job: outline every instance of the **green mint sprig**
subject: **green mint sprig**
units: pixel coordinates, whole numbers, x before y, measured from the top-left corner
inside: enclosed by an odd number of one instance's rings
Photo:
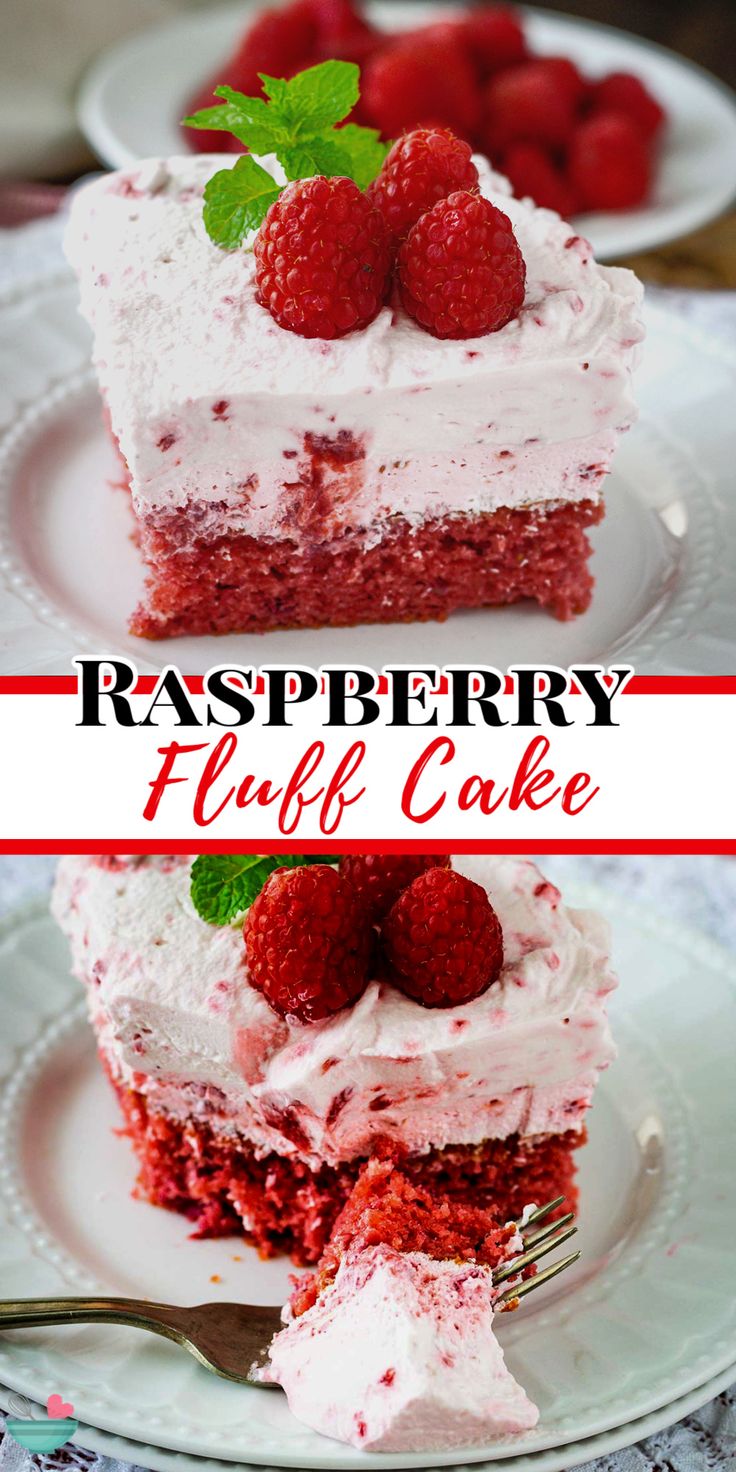
[[[209,924],[222,927],[231,924],[252,904],[268,878],[277,868],[319,864],[332,864],[337,862],[337,856],[272,855],[208,855],[198,855],[192,866],[190,884],[191,898],[198,915]]]
[[[227,249],[236,249],[250,232],[258,228],[281,189],[251,155],[275,154],[289,181],[321,175],[350,177],[362,190],[377,176],[390,145],[381,140],[379,131],[352,123],[339,127],[359,98],[359,67],[353,63],[333,60],[318,64],[286,80],[260,74],[266,97],[248,97],[227,86],[216,87],[215,94],[224,101],[186,117],[183,124],[194,128],[230,132],[249,150],[233,167],[216,173],[207,183],[204,193],[204,223],[211,240]]]
[[[256,163],[250,154],[243,154],[232,168],[217,172],[205,185],[203,215],[206,231],[214,242],[228,250],[236,249],[250,231],[257,230],[271,205],[279,196],[280,188],[269,173]]]

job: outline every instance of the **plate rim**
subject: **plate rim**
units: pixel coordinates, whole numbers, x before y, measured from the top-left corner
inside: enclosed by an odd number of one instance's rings
[[[558,1447],[484,1462],[456,1466],[453,1472],[565,1472],[588,1461],[634,1445],[694,1413],[736,1382],[736,1361],[720,1373],[689,1392],[644,1416],[592,1437]],[[156,1472],[264,1472],[263,1465],[199,1457],[196,1453],[175,1452],[132,1440],[83,1423],[70,1442],[96,1453]],[[17,1393],[0,1384],[0,1409],[6,1410],[9,1396]],[[422,1472],[446,1472],[428,1465]],[[635,1439],[629,1440],[631,1431],[636,1431]],[[141,1453],[146,1453],[147,1460],[142,1460]]]
[[[108,168],[129,167],[137,158],[121,141],[115,126],[106,116],[103,103],[105,89],[121,64],[135,58],[149,37],[160,42],[173,27],[183,33],[193,21],[206,28],[205,18],[235,16],[239,10],[246,19],[246,7],[242,0],[222,0],[205,12],[186,11],[144,27],[105,48],[84,71],[75,96],[77,122],[88,144]],[[644,56],[654,54],[671,66],[681,68],[707,87],[731,109],[736,130],[736,90],[702,64],[682,55],[670,47],[606,22],[577,16],[565,10],[545,10],[532,5],[523,4],[518,7],[527,18],[586,35],[624,41]],[[734,153],[731,184],[725,186],[710,200],[702,199],[699,210],[693,205],[686,224],[673,231],[652,220],[650,227],[632,228],[631,242],[613,252],[596,247],[598,258],[611,260],[656,249],[673,242],[721,217],[736,197],[736,157]],[[426,10],[426,0],[401,0],[403,9]],[[443,7],[449,14],[463,8],[463,0],[446,0]],[[575,222],[585,234],[585,216],[580,215]],[[258,8],[257,0],[247,0],[255,12]],[[373,0],[368,0],[368,9],[372,8]]]
[[[595,904],[614,919],[629,920],[645,937],[658,938],[666,934],[671,944],[690,953],[693,959],[705,962],[724,980],[736,1006],[736,952],[716,942],[695,927],[682,925],[648,906],[642,906],[602,885],[576,881],[570,885],[570,899],[574,906]],[[13,910],[0,924],[0,938],[4,938],[18,927],[40,921],[49,924],[48,903],[41,899]],[[489,1457],[485,1446],[474,1457],[472,1448],[461,1448],[462,1462],[452,1460],[453,1454],[434,1454],[440,1465],[468,1466],[508,1464],[511,1460],[500,1447],[499,1457]],[[318,1456],[301,1452],[278,1460],[280,1466],[339,1469],[340,1465],[354,1467],[354,1460],[342,1461],[339,1453],[325,1462]],[[49,1031],[57,1032],[64,1016],[56,1007],[34,1032],[34,1041],[28,1045],[29,1053],[35,1049],[43,1053],[42,1042]],[[418,1453],[411,1454],[391,1463],[384,1456],[374,1455],[370,1462],[377,1467],[415,1467],[427,1464]],[[721,1366],[714,1374],[720,1375],[733,1365],[736,1340],[731,1346],[729,1330],[719,1342],[723,1346],[728,1340],[728,1351],[714,1362]],[[701,1354],[697,1361],[701,1367],[690,1379],[685,1376],[686,1389],[673,1398],[677,1401],[706,1382],[700,1379],[703,1359]],[[556,1447],[575,1446],[574,1434],[569,1442],[561,1440],[548,1447],[519,1452],[516,1457],[531,1457],[554,1451]],[[633,1418],[639,1420],[670,1404],[665,1393],[657,1391],[650,1409]],[[2,1072],[6,1081],[3,1092],[13,1093],[12,1079],[16,1071],[13,1056]],[[269,1454],[252,1465],[274,1465],[273,1449]],[[617,1429],[614,1425],[583,1438],[584,1442]],[[67,995],[72,978],[65,976],[61,979]],[[223,1455],[222,1461],[231,1465],[240,1459]],[[8,1101],[3,1111],[12,1117],[13,1110]],[[24,1089],[21,1075],[18,1093],[22,1100]],[[20,1383],[21,1393],[34,1395]],[[617,1426],[630,1424],[619,1420]],[[163,1448],[175,1453],[177,1448]]]

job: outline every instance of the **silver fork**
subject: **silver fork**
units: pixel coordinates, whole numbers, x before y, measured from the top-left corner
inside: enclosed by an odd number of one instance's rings
[[[236,1383],[261,1383],[256,1377],[257,1370],[265,1364],[272,1337],[282,1325],[281,1307],[218,1302],[189,1307],[182,1307],[128,1298],[78,1298],[0,1300],[0,1330],[30,1327],[73,1325],[97,1321],[142,1329],[169,1339],[186,1349],[207,1369]],[[518,1223],[526,1250],[494,1272],[495,1283],[508,1281],[568,1239],[576,1230],[570,1213],[550,1225],[531,1231],[564,1201],[562,1196],[535,1210],[524,1223]],[[581,1255],[576,1251],[538,1274],[514,1283],[497,1297],[496,1307],[504,1311],[516,1307],[520,1299],[570,1266]]]

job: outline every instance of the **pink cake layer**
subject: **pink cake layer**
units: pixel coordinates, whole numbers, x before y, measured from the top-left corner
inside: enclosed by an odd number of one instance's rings
[[[183,1213],[193,1222],[196,1236],[244,1235],[265,1256],[288,1252],[297,1264],[314,1264],[324,1251],[336,1218],[351,1192],[366,1157],[332,1166],[325,1163],[313,1170],[296,1156],[259,1155],[242,1136],[220,1134],[205,1121],[177,1120],[152,1110],[145,1094],[117,1083],[116,1090],[128,1133],[140,1163],[138,1191],[152,1203]],[[403,1171],[419,1184],[465,1203],[490,1209],[502,1221],[520,1217],[526,1204],[565,1196],[567,1209],[573,1209],[577,1198],[574,1153],[586,1141],[585,1129],[536,1139],[512,1136],[475,1145],[459,1145],[412,1155],[398,1153]],[[375,1142],[372,1154],[382,1149],[394,1155],[395,1144]]]
[[[500,478],[530,474],[538,495],[543,464],[574,499],[557,505],[547,498],[535,505],[475,514],[431,517],[418,526],[398,514],[383,522],[380,533],[341,524],[340,503],[360,485],[362,455],[351,436],[343,431],[334,440],[307,444],[287,501],[298,538],[256,538],[236,531],[222,535],[234,515],[225,502],[194,502],[175,511],[150,511],[136,517],[137,539],[149,570],[145,598],[132,616],[131,632],[147,638],[172,637],[176,634],[264,630],[283,627],[442,619],[457,608],[505,604],[531,597],[564,622],[588,608],[594,584],[586,563],[592,549],[584,530],[602,520],[605,506],[599,498],[613,446],[595,464],[584,461],[590,445],[525,447],[521,452],[500,451],[495,474]],[[132,479],[105,410],[105,416],[128,488]]]
[[[262,540],[243,535],[226,535],[210,541],[196,537],[196,524],[180,512],[151,515],[140,527],[141,548],[149,571],[147,596],[132,618],[131,631],[138,636],[157,638],[189,634],[262,631],[277,628],[443,619],[457,609],[507,604],[530,598],[564,621],[588,608],[594,583],[587,564],[591,548],[585,531],[603,518],[602,503],[586,500],[545,509],[516,510],[430,519],[415,527],[399,516],[387,524],[380,540],[368,545],[364,534],[347,531],[323,541]]]

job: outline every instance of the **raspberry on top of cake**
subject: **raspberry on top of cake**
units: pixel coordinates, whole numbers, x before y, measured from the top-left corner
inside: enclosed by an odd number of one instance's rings
[[[311,176],[299,179],[294,151],[265,152],[274,131],[264,125],[284,88],[305,88],[318,67],[273,87],[270,99],[241,99],[228,88],[204,121],[260,140],[251,153],[151,160],[93,182],[75,196],[65,246],[79,277],[82,309],[93,327],[98,378],[129,481],[150,586],[131,627],[144,636],[442,617],[456,608],[504,603],[531,596],[562,619],[584,610],[591,595],[586,529],[602,516],[602,488],[617,440],[635,419],[630,383],[641,337],[641,289],[631,271],[596,264],[589,245],[553,212],[512,197],[510,183],[445,129],[417,129],[388,153],[371,129],[335,128],[305,149]],[[256,134],[251,104],[261,105]]]

